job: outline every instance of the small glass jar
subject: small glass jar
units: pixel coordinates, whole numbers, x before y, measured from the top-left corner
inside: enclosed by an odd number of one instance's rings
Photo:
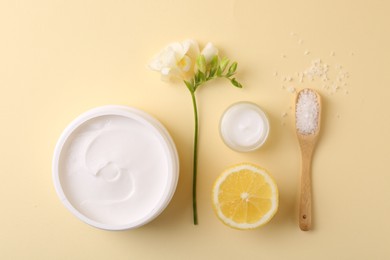
[[[264,144],[267,139],[270,129],[268,117],[262,109],[254,103],[243,101],[244,102],[239,102],[229,106],[223,114],[220,121],[220,135],[226,145],[232,149],[239,152],[248,152],[256,150]]]

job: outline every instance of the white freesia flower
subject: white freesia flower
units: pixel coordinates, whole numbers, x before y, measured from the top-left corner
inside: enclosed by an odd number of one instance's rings
[[[153,59],[149,65],[149,67],[153,70],[160,72],[164,80],[168,80],[173,77],[181,79],[188,79],[194,76],[194,68],[196,59],[200,52],[198,43],[194,40],[189,39],[182,42],[183,43],[175,42],[170,44],[165,48]]]
[[[218,55],[218,49],[210,42],[206,44],[206,45],[201,52],[202,55],[204,55],[206,62],[206,64],[209,64],[214,56]]]
[[[220,59],[218,55],[218,49],[211,43],[207,43],[200,53],[197,41],[191,40],[187,40],[181,43],[175,42],[169,45],[160,52],[152,61],[149,65],[150,68],[161,73],[162,79],[167,80],[173,77],[181,79],[190,92],[194,111],[194,129],[193,162],[193,179],[192,185],[193,210],[194,224],[198,225],[196,194],[197,173],[198,131],[198,114],[197,103],[195,93],[199,87],[212,80],[218,78],[223,78],[229,80],[234,87],[242,88],[242,86],[235,77],[237,66],[237,62],[232,62],[226,57]]]

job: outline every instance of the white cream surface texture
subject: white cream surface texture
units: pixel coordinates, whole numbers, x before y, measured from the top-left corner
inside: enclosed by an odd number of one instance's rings
[[[57,172],[57,190],[68,208],[80,218],[88,223],[103,229],[125,229],[139,226],[149,221],[158,215],[168,203],[176,187],[178,170],[178,164],[176,151],[170,138],[154,121],[152,124],[136,111],[127,111],[121,108],[113,108],[119,109],[120,113],[108,114],[98,113],[80,124],[76,123],[76,127],[65,134],[58,157]]]
[[[220,126],[220,130],[221,136],[226,145],[235,150],[241,152],[246,152],[254,150],[262,146],[268,137],[269,129],[269,124],[266,114],[256,105],[249,102],[238,102],[229,107],[224,113],[221,119]]]

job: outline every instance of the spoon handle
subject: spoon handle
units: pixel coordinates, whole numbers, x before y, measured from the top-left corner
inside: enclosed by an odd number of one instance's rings
[[[312,215],[311,212],[312,212],[311,208],[312,200],[311,177],[311,153],[302,152],[302,162],[301,185],[300,201],[299,212],[299,226],[302,231],[306,231],[310,230],[311,226]]]

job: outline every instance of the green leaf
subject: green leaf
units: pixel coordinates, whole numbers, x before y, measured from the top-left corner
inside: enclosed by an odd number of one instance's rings
[[[217,55],[215,55],[212,59],[210,63],[210,70],[208,78],[210,78],[214,77],[217,71],[219,63],[219,60]]]
[[[212,70],[213,68],[216,69],[218,67],[219,63],[219,59],[217,55],[215,55],[212,59],[210,63],[210,66]]]
[[[194,84],[192,85],[196,85],[199,81],[199,74],[197,71],[194,76]]]
[[[205,56],[203,55],[199,55],[197,58],[197,62],[196,60],[197,64],[198,70],[199,71],[203,73],[207,72],[206,71],[206,63]]]
[[[222,75],[222,70],[220,66],[218,66],[217,71],[216,73],[217,77],[221,77]]]
[[[229,74],[230,76],[234,74],[237,68],[237,64],[238,66],[237,62],[233,62],[229,68],[228,72],[228,76]]]
[[[203,71],[198,71],[197,75],[198,73],[198,76],[200,85],[201,84],[205,81],[206,77],[205,78],[205,73],[201,72]]]
[[[242,88],[242,85],[234,78],[233,78],[230,80],[233,85],[238,88]]]
[[[221,75],[223,73],[230,61],[227,57],[224,57],[220,62],[220,66],[219,66],[221,71]]]
[[[184,80],[184,82],[188,89],[192,92],[194,91],[194,88],[191,82]]]

